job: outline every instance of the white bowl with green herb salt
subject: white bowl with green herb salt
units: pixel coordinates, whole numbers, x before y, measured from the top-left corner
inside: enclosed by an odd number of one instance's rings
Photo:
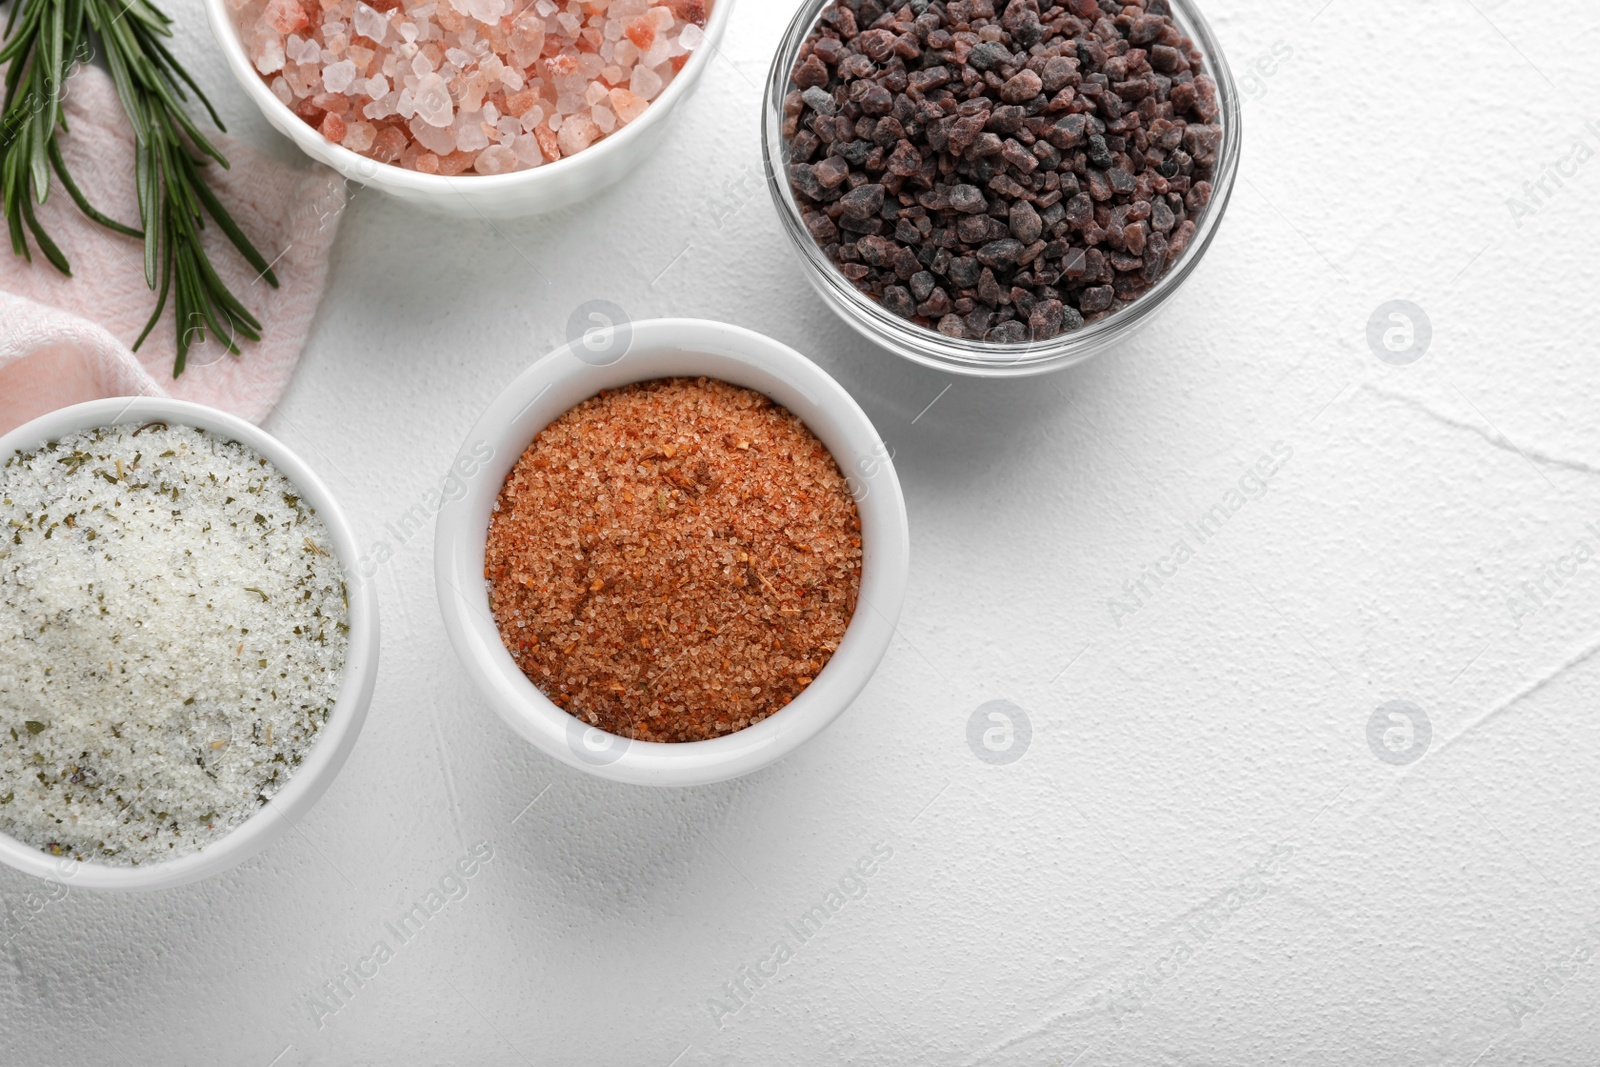
[[[89,888],[155,888],[177,885],[218,873],[251,855],[304,816],[338,772],[357,738],[373,689],[379,652],[375,590],[358,578],[354,535],[326,487],[297,456],[260,428],[213,409],[163,398],[93,401],[57,411],[0,437],[0,861],[37,876]]]

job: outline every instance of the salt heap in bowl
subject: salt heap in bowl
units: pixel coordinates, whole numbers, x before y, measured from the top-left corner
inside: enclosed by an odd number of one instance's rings
[[[706,39],[703,29],[713,0],[334,0],[228,0],[249,57],[277,97],[330,140],[377,161],[435,174],[500,174],[533,167],[580,152],[643,114]]]

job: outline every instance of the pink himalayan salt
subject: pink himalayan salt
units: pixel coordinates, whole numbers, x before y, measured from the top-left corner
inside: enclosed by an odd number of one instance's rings
[[[473,167],[478,173],[488,175],[504,173],[518,169],[519,160],[512,149],[503,144],[494,144],[478,153]]]
[[[338,93],[332,92],[324,92],[311,97],[311,105],[324,111],[336,112],[342,116],[346,114],[351,106],[348,98]]]
[[[320,126],[320,131],[330,142],[339,143],[344,141],[347,130],[346,124],[342,118],[333,112],[329,112],[325,116]]]
[[[477,152],[485,149],[491,145],[491,134],[498,138],[498,132],[475,116],[482,113],[472,113],[472,115],[463,115],[455,130],[457,149],[468,152]]]
[[[647,101],[658,95],[664,86],[665,80],[655,71],[648,67],[641,65],[633,68],[631,79],[629,87],[634,94]]]
[[[434,127],[444,127],[450,125],[454,116],[454,108],[448,85],[438,73],[429,73],[422,77],[413,88],[417,117]]]
[[[353,82],[356,74],[355,64],[351,60],[345,59],[327,65],[323,70],[324,85],[329,93],[344,93]]]
[[[283,69],[286,59],[281,42],[274,40],[267,40],[251,56],[258,71],[264,75],[272,74]],[[292,104],[292,98],[283,101],[287,104]],[[278,82],[282,83],[283,79],[279,77]]]
[[[563,157],[573,155],[592,145],[601,135],[601,131],[591,119],[580,115],[574,115],[564,122],[558,137],[558,143]]]
[[[373,145],[375,134],[374,126],[364,121],[357,120],[348,124],[345,136],[342,142],[345,147],[357,152],[365,153]]]
[[[545,157],[539,145],[538,140],[533,134],[523,134],[516,137],[513,142],[514,151],[524,168],[537,167],[545,161]]]
[[[264,15],[269,24],[280,33],[289,34],[305,27],[309,21],[307,14],[297,0],[268,0]]]
[[[643,114],[649,105],[647,101],[627,89],[615,88],[610,91],[611,107],[620,122],[625,124],[633,121]]]
[[[378,160],[433,173],[508,173],[578,152],[639,118],[704,41],[711,0],[445,0],[230,0],[249,54],[280,100],[326,134],[336,130],[346,147]]]
[[[385,126],[375,132],[372,146],[365,154],[378,161],[388,163],[398,162],[409,140],[401,130],[393,126]]]
[[[440,158],[439,172],[446,176],[455,176],[468,170],[476,157],[472,154],[457,151]]]

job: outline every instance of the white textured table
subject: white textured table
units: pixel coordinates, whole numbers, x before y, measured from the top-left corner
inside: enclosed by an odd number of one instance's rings
[[[925,372],[858,342],[805,288],[759,177],[759,87],[793,1],[743,0],[724,48],[666,149],[624,185],[560,217],[496,226],[421,218],[365,192],[344,216],[331,285],[296,385],[268,425],[324,473],[369,543],[394,550],[381,575],[385,665],[366,730],[343,775],[298,831],[222,879],[159,895],[40,898],[21,876],[0,872],[0,1060],[8,1065],[695,1064],[1592,1064],[1600,1054],[1600,857],[1600,456],[1596,221],[1600,104],[1591,72],[1600,12],[1578,1],[1211,0],[1207,8],[1246,87],[1246,162],[1225,227],[1196,278],[1154,328],[1123,350],[1053,379],[990,385]],[[484,708],[445,641],[430,576],[431,530],[398,538],[393,525],[435,485],[478,411],[523,365],[561,341],[569,313],[588,299],[612,299],[634,317],[700,315],[754,327],[810,353],[858,397],[894,450],[910,504],[915,557],[902,635],[859,703],[810,747],[777,768],[719,787],[660,793],[595,782],[532,752]],[[286,152],[208,54],[199,4],[181,0],[182,45],[237,132]],[[1368,318],[1392,299],[1424,308],[1432,340],[1419,362],[1394,367],[1368,348]],[[968,747],[969,716],[993,699],[1024,708],[1032,735],[1022,759],[1000,766]],[[1431,730],[1422,759],[1405,764],[1367,733],[1375,710],[1409,700]],[[405,943],[388,932],[479,841],[493,854]],[[1229,497],[1261,457],[1274,469],[1264,492]],[[1409,731],[1386,711],[1377,732],[1403,744]],[[802,940],[801,917],[819,903],[827,917]],[[392,958],[364,965],[381,938]]]

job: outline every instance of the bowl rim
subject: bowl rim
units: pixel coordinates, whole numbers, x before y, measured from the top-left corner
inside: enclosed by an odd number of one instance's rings
[[[782,102],[791,87],[791,74],[800,46],[831,0],[805,0],[785,31],[769,72],[763,103],[762,152],[768,187],[784,229],[804,266],[808,280],[826,303],[858,333],[906,359],[952,373],[982,377],[1026,376],[1055,370],[1095,355],[1146,326],[1190,278],[1211,245],[1233,196],[1242,146],[1242,103],[1228,62],[1216,36],[1194,0],[1170,0],[1175,21],[1203,52],[1205,72],[1216,82],[1222,138],[1213,180],[1213,195],[1197,223],[1197,230],[1182,258],[1167,269],[1150,290],[1123,309],[1080,329],[1046,341],[1006,345],[946,337],[897,316],[870,299],[843,277],[806,230],[786,176],[780,178],[777,164],[786,156],[781,131]]]
[[[549,174],[576,170],[576,166],[557,171],[563,164],[588,162],[596,167],[615,154],[624,153],[653,126],[665,120],[683,95],[689,93],[718,48],[736,0],[713,0],[704,44],[689,53],[690,58],[641,116],[577,154],[527,169],[495,175],[468,173],[453,176],[424,174],[395,164],[380,162],[328,140],[277,98],[244,49],[242,35],[227,0],[202,0],[214,38],[221,48],[229,70],[268,120],[309,155],[362,182],[423,194],[441,195],[457,191],[456,178],[470,180],[472,191],[489,194],[550,179]]]
[[[488,442],[494,453],[463,494],[445,504],[438,515],[435,545],[435,583],[449,638],[480,693],[514,731],[562,763],[609,780],[652,787],[705,785],[750,773],[784,758],[835,721],[865,688],[891,644],[909,580],[909,528],[903,494],[889,452],[864,411],[841,385],[810,359],[778,341],[741,327],[706,320],[661,319],[631,323],[631,347],[616,361],[600,366],[575,354],[576,344],[567,344],[534,361],[496,396],[467,436],[455,462],[471,454],[475,444]],[[549,700],[516,666],[490,616],[483,566],[488,517],[509,472],[540,430],[579,402],[621,384],[677,376],[718,378],[764,393],[800,416],[830,451],[851,485],[862,523],[863,565],[857,608],[836,652],[814,681],[791,702],[761,722],[715,739],[681,743],[631,741],[585,725]],[[604,739],[603,759],[581,756],[574,738]]]
[[[19,452],[34,449],[71,433],[103,427],[162,421],[194,427],[238,441],[256,451],[290,480],[324,520],[346,580],[350,623],[349,647],[335,703],[306,756],[282,788],[238,826],[202,849],[175,858],[126,867],[54,857],[0,831],[0,863],[50,881],[89,889],[150,889],[175,887],[223,872],[259,851],[309,811],[338,774],[360,734],[375,685],[379,655],[379,617],[374,583],[353,580],[360,552],[353,528],[327,486],[304,461],[272,434],[236,416],[204,405],[163,397],[122,397],[88,401],[49,412],[0,436],[0,465]]]

